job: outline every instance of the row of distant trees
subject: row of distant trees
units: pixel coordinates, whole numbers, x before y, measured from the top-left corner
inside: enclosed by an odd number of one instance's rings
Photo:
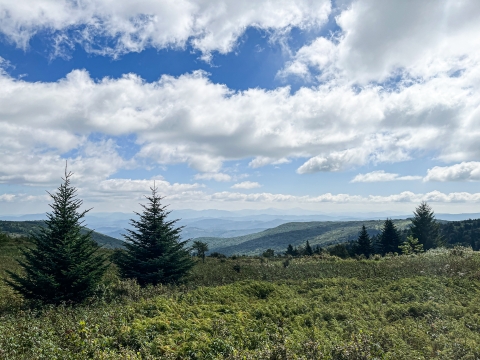
[[[440,225],[436,220],[432,209],[426,202],[422,202],[414,211],[414,216],[411,220],[412,224],[408,230],[402,233],[391,219],[386,219],[380,233],[371,237],[366,227],[363,224],[356,241],[344,244],[338,244],[325,249],[319,246],[313,248],[308,241],[303,247],[295,248],[289,243],[285,254],[292,256],[321,254],[326,251],[333,255],[344,258],[349,256],[362,255],[368,257],[374,254],[378,254],[385,255],[389,253],[393,253],[409,254],[422,252],[434,248],[445,245],[445,242],[440,233]],[[266,251],[263,255],[267,256]]]

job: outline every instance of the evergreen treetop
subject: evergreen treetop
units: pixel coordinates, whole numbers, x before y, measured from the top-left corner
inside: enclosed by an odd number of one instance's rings
[[[369,235],[365,226],[366,225],[362,225],[362,228],[359,234],[359,235],[356,246],[356,253],[360,255],[361,254],[362,254],[367,257],[369,257],[372,253],[373,255],[373,246],[372,241]]]
[[[305,255],[309,256],[313,255],[314,252],[313,251],[312,247],[310,245],[308,239],[305,246],[304,254],[305,252]]]
[[[440,230],[439,225],[436,221],[433,210],[426,202],[422,202],[416,209],[414,212],[414,217],[412,220],[411,233],[414,238],[418,239],[419,243],[422,244],[424,249],[427,250],[438,246],[441,242]]]
[[[157,187],[151,188],[151,196],[145,196],[148,201],[147,205],[140,204],[143,208],[142,213],[135,213],[140,219],[129,221],[135,230],[127,230],[125,246],[126,250],[121,250],[116,253],[115,261],[119,268],[120,275],[124,278],[136,279],[140,285],[144,286],[150,284],[155,285],[179,282],[193,266],[194,262],[186,246],[186,241],[180,241],[181,227],[175,227],[176,220],[166,220],[170,212],[166,210],[167,206],[160,205],[163,198],[157,194]]]
[[[65,176],[63,182],[54,194],[48,193],[54,202],[49,205],[53,211],[47,214],[46,226],[32,235],[33,248],[22,251],[25,261],[17,261],[25,272],[24,276],[9,272],[11,279],[7,283],[23,295],[26,299],[54,304],[67,303],[77,303],[82,301],[92,294],[96,286],[101,279],[108,266],[105,256],[96,254],[100,246],[92,240],[91,233],[81,234],[84,216],[90,210],[78,211],[83,202],[75,196],[77,191],[70,183],[70,179],[73,174],[65,169]]]
[[[386,219],[380,237],[380,243],[383,254],[390,253],[394,253],[399,251],[399,247],[401,244],[401,238],[400,234],[395,225],[391,219]]]
[[[294,256],[296,255],[296,251],[291,244],[288,244],[287,249],[288,250],[284,253],[287,255]]]

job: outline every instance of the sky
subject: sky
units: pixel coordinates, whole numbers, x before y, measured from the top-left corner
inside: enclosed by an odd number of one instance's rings
[[[355,0],[136,0],[0,0],[0,215],[46,212],[51,201],[47,191],[55,191],[62,181],[66,162],[80,199],[95,212],[132,212],[154,184],[172,209],[306,209],[326,213],[387,211],[393,213],[411,212],[422,201],[427,201],[437,213],[480,212],[480,3],[476,0]]]

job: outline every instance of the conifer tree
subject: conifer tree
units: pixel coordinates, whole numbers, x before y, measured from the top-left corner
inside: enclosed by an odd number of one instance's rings
[[[372,241],[366,229],[365,225],[363,225],[361,230],[357,241],[356,248],[358,254],[362,254],[367,257],[369,257],[373,252],[373,246]]]
[[[118,251],[115,257],[115,261],[119,268],[120,275],[124,278],[136,279],[140,285],[144,286],[150,284],[155,285],[159,284],[176,283],[193,267],[194,263],[186,246],[186,241],[180,241],[181,227],[175,227],[176,220],[166,220],[170,212],[165,210],[167,206],[160,205],[163,198],[158,195],[155,185],[153,186],[151,196],[145,196],[148,201],[147,205],[140,204],[143,208],[142,213],[134,213],[139,216],[139,220],[130,220],[131,225],[137,230],[127,230],[125,247],[127,249]]]
[[[287,251],[284,253],[287,255],[295,256],[296,254],[296,252],[291,244],[288,244]]]
[[[422,202],[416,209],[414,212],[414,217],[412,220],[411,233],[414,238],[418,239],[419,243],[423,245],[423,249],[426,250],[436,247],[440,245],[441,241],[439,226],[435,219],[434,213],[432,209],[426,202]]]
[[[419,243],[418,239],[412,237],[414,236],[410,235],[409,235],[406,240],[403,244],[399,246],[400,249],[404,255],[417,254],[423,252],[423,245]]]
[[[399,247],[401,244],[401,239],[400,234],[395,225],[391,219],[386,219],[382,232],[380,236],[380,243],[383,254],[390,253],[394,253],[399,251]]]
[[[25,272],[24,276],[9,272],[11,279],[7,283],[23,295],[26,299],[54,304],[67,303],[77,303],[82,301],[92,294],[96,286],[101,279],[108,265],[104,256],[98,254],[99,245],[91,239],[91,233],[82,234],[83,218],[89,210],[78,212],[83,202],[77,198],[75,187],[71,186],[70,179],[73,174],[65,169],[65,176],[63,182],[54,194],[48,193],[54,202],[50,205],[52,212],[47,214],[45,225],[32,235],[33,248],[23,251],[25,261],[17,261]]]
[[[306,256],[312,256],[313,254],[313,250],[310,245],[308,240],[307,240],[304,252]]]

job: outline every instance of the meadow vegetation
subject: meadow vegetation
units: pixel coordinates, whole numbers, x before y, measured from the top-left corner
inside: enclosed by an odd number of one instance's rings
[[[82,201],[75,198],[75,188],[69,186],[69,174],[66,170],[64,183],[52,197],[54,202],[45,227],[30,238],[0,234],[0,359],[297,359],[480,359],[480,254],[469,247],[458,246],[448,249],[439,246],[446,244],[429,206],[425,202],[417,209],[407,241],[402,242],[402,234],[391,220],[387,219],[380,234],[372,238],[363,226],[356,243],[347,246],[339,244],[329,248],[312,247],[307,239],[305,245],[297,248],[289,244],[285,254],[276,255],[274,249],[263,249],[262,256],[226,256],[217,252],[206,258],[208,244],[197,240],[194,244],[197,261],[179,238],[180,228],[174,226],[176,221],[166,220],[168,215],[154,186],[139,220],[131,220],[136,230],[129,230],[124,250],[100,249],[88,234],[82,234],[81,220],[86,212],[77,212]],[[456,226],[451,233],[460,233]]]
[[[47,306],[32,308],[4,284],[0,284],[0,359],[13,359],[290,359],[477,359],[480,355],[480,254],[468,248],[458,247],[451,249],[434,249],[421,254],[345,260],[325,254],[294,258],[288,257],[207,257],[205,263],[199,259],[183,284],[141,287],[133,280],[120,280],[113,264],[91,298],[79,306]],[[14,259],[19,257],[18,245],[29,244],[18,238],[2,243],[0,251],[0,276],[5,276],[5,269],[19,271]]]

